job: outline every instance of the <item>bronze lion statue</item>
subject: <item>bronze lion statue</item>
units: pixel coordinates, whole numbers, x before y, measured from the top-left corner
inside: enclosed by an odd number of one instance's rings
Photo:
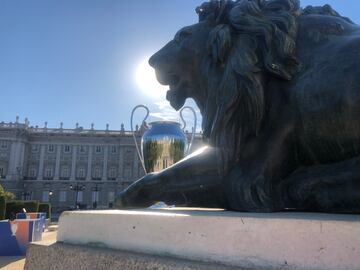
[[[169,43],[150,58],[149,63],[155,69],[159,82],[170,87],[167,98],[175,109],[181,108],[187,98],[193,98],[200,109],[203,119],[204,139],[209,145],[159,173],[148,174],[127,188],[119,198],[119,206],[124,207],[146,207],[157,201],[180,205],[207,207],[218,207],[240,211],[268,212],[288,210],[351,213],[360,212],[360,28],[349,19],[341,16],[329,6],[301,8],[298,0],[239,0],[235,1],[214,1],[206,2],[196,9],[199,16],[199,22],[181,29]]]

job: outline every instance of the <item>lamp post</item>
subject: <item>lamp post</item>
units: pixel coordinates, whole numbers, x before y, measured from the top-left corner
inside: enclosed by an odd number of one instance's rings
[[[76,184],[74,187],[71,183],[70,188],[70,190],[72,190],[76,192],[75,199],[75,209],[77,209],[78,203],[77,205],[78,201],[78,195],[79,191],[81,191],[85,190],[85,186],[83,185]]]
[[[53,193],[53,191],[51,190],[49,190],[49,201],[51,204],[51,200]]]
[[[93,204],[93,208],[96,209],[97,207],[97,200],[98,192],[102,190],[101,189],[96,183],[96,186],[92,188],[92,192],[93,191],[95,192],[95,196]]]

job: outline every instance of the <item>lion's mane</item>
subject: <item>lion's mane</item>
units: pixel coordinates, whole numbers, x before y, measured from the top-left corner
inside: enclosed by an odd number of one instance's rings
[[[299,64],[295,56],[296,49],[297,19],[301,12],[298,0],[239,0],[237,1],[211,1],[203,4],[196,9],[200,21],[207,20],[214,25],[208,37],[208,47],[209,57],[205,67],[208,78],[208,91],[203,114],[203,128],[205,137],[208,138],[210,144],[215,146],[218,152],[219,172],[223,174],[228,170],[230,166],[238,161],[243,143],[251,136],[257,136],[263,121],[265,112],[265,97],[267,78],[269,74],[284,80],[291,80],[293,76],[299,69]]]

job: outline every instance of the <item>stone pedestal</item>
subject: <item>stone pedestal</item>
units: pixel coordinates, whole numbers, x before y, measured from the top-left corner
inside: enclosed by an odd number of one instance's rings
[[[216,211],[177,209],[168,210],[142,210],[84,211],[64,212],[60,218],[57,243],[51,246],[41,248],[37,245],[31,245],[25,268],[41,270],[41,261],[49,260],[61,262],[58,269],[85,269],[78,266],[86,256],[91,260],[95,248],[99,258],[106,258],[107,254],[119,254],[108,260],[110,266],[119,263],[128,263],[121,254],[128,252],[135,253],[146,258],[173,260],[180,263],[177,268],[164,263],[162,267],[154,269],[208,269],[212,265],[215,269],[240,267],[247,269],[358,269],[360,262],[360,216],[299,213],[284,213],[262,214]],[[61,268],[62,262],[66,260],[66,250],[73,250],[68,253],[74,266],[67,265]],[[153,269],[153,268],[130,266],[121,269]],[[180,268],[187,263],[200,268]],[[40,249],[42,256],[36,256],[36,250]],[[94,269],[117,269],[111,268],[93,268]],[[208,268],[201,268],[205,263]]]

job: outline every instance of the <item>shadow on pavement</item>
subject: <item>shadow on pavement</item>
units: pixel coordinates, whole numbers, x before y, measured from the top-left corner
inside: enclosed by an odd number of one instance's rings
[[[24,266],[25,260],[25,256],[0,256],[0,269],[3,270],[22,270]]]

